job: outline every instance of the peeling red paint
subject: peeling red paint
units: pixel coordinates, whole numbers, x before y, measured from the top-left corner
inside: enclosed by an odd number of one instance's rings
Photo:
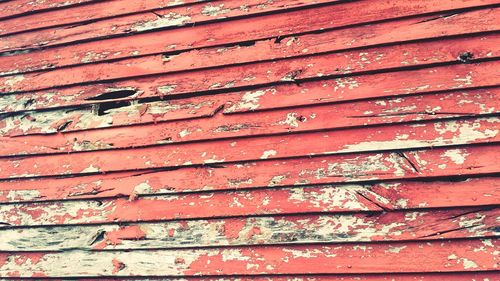
[[[213,281],[268,280],[290,281],[339,280],[427,281],[432,280],[496,280],[498,275],[499,155],[499,7],[493,0],[404,1],[268,0],[232,1],[224,0],[80,1],[13,0],[0,2],[0,112],[0,273],[0,278],[119,280],[209,280]]]

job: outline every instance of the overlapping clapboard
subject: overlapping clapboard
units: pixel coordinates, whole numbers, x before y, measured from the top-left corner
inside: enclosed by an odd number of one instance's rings
[[[500,110],[500,2],[491,0],[402,1],[283,0],[217,1],[118,0],[41,1],[15,0],[0,2],[0,278],[100,278],[137,276],[137,280],[208,276],[212,280],[418,280],[495,280],[499,264],[500,190],[499,172]]]

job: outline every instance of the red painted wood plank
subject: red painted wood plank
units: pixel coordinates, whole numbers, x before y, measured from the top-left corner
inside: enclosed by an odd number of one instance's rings
[[[44,46],[56,44],[103,38],[130,35],[147,31],[176,27],[196,25],[217,21],[264,13],[285,11],[295,8],[313,7],[320,3],[338,2],[338,0],[280,0],[276,1],[258,0],[240,0],[222,1],[221,0],[179,7],[173,7],[135,14],[116,17],[94,21],[89,24],[80,24],[37,30],[33,32],[25,32],[12,35],[3,36],[0,45],[0,51],[5,50],[28,48],[35,46]],[[85,7],[89,9],[107,9],[110,3],[103,3],[94,7]],[[79,10],[75,13],[85,13],[85,10]],[[54,20],[61,16],[55,15]],[[121,5],[127,5],[122,1]]]
[[[243,46],[211,47],[181,52],[171,56],[153,55],[155,60],[159,61],[168,58],[168,63],[162,67],[170,71],[174,71],[207,67],[264,60],[352,48],[387,43],[446,36],[498,30],[499,26],[497,21],[499,10],[494,8],[465,12],[451,16],[447,13],[435,15],[406,18],[342,29],[326,30],[320,33],[312,33],[288,37],[277,43],[275,39],[267,40],[257,40],[250,46]],[[1,58],[3,67],[1,74],[10,74],[33,70],[47,69],[67,65],[62,58],[51,59],[45,56],[37,56],[36,52],[30,54],[30,59],[24,63],[19,60],[19,56]],[[121,58],[114,64],[129,64],[133,66],[154,59],[150,56],[131,59]],[[79,66],[83,73],[95,69],[106,69],[108,63],[92,63],[92,66],[85,67]],[[410,28],[412,32],[407,32]]]
[[[230,101],[231,105],[225,107],[224,113],[228,114],[232,113],[253,111],[295,106],[318,104],[329,102],[338,102],[380,97],[399,97],[410,94],[457,89],[466,89],[472,87],[494,86],[499,84],[493,76],[497,76],[498,71],[489,67],[498,67],[496,62],[482,63],[475,66],[464,65],[437,67],[411,71],[400,71],[383,74],[372,74],[360,76],[345,77],[324,81],[304,82],[299,85],[289,84],[258,88],[253,90],[240,92],[236,99]],[[482,72],[481,67],[491,75]],[[279,105],[274,101],[280,100]]]
[[[461,54],[469,52],[476,58],[494,58],[498,56],[498,46],[500,42],[500,36],[478,36],[404,45],[390,46],[361,50],[288,59],[283,61],[264,62],[198,71],[192,71],[175,74],[158,76],[137,79],[133,81],[121,81],[113,83],[113,87],[124,88],[128,87],[146,92],[139,96],[148,96],[148,92],[153,92],[157,95],[163,93],[158,87],[167,85],[174,90],[167,91],[168,94],[211,90],[292,81],[310,78],[346,74],[390,68],[432,64],[443,62],[456,61]],[[97,82],[162,73],[165,64],[163,60],[148,60],[139,65],[119,64],[108,64],[106,69],[99,69],[81,73],[79,68],[59,71],[59,76],[51,71],[43,73],[33,73],[14,76],[0,77],[0,90],[6,93],[13,92],[26,92],[63,86],[79,84],[86,82]],[[76,86],[71,90],[76,93],[86,88]],[[220,77],[223,71],[226,77]],[[102,83],[103,86],[109,83]]]
[[[0,250],[13,252],[26,251],[58,251],[75,249],[88,250],[112,249],[117,250],[188,248],[195,248],[213,246],[242,246],[265,245],[329,243],[375,242],[390,241],[405,241],[491,237],[500,234],[496,229],[500,226],[497,221],[500,217],[500,209],[483,210],[476,208],[464,208],[466,209],[424,211],[414,212],[394,212],[375,214],[336,214],[233,218],[145,223],[121,224],[116,223],[103,225],[74,225],[14,228],[0,230],[0,234],[3,238],[0,242]],[[36,222],[36,226],[45,222]]]
[[[457,188],[450,189],[451,182],[440,182],[448,187],[431,189],[421,182],[397,183],[362,185],[332,186],[255,191],[250,192],[210,193],[145,197],[132,199],[124,198],[83,201],[57,201],[53,202],[6,204],[0,205],[0,224],[10,226],[58,225],[73,224],[94,224],[98,223],[176,220],[197,218],[204,218],[305,213],[328,213],[396,210],[466,206],[472,199],[457,200],[464,194],[459,192],[465,187],[468,191],[464,193],[469,195],[485,204],[499,193],[498,184],[492,183],[490,179],[473,180],[459,184]],[[450,192],[447,199],[433,200],[429,198],[446,190]],[[483,185],[484,189],[472,191],[474,182]],[[145,188],[147,183],[135,189]],[[452,203],[449,198],[456,200]],[[435,182],[432,187],[438,186]]]
[[[207,1],[205,0],[185,0],[181,1],[171,0],[138,0],[134,1],[122,0],[114,0],[112,1],[87,1],[87,4],[75,7],[69,6],[62,10],[46,11],[40,11],[35,15],[22,16],[3,20],[0,30],[0,35],[4,35],[21,32],[25,32],[43,28],[63,25],[88,23],[97,20],[140,12],[151,11],[168,7],[173,7],[186,4]]]
[[[381,99],[348,103],[319,105],[315,106],[262,112],[261,111],[226,115],[216,114],[208,118],[174,121],[138,126],[123,126],[100,130],[72,131],[80,124],[74,119],[60,118],[56,119],[55,123],[43,122],[43,127],[36,130],[35,121],[44,119],[35,114],[30,118],[23,117],[17,125],[27,129],[31,124],[30,132],[49,132],[51,127],[57,129],[64,120],[73,121],[65,128],[64,133],[0,138],[0,155],[16,155],[93,150],[111,148],[136,147],[157,144],[182,142],[200,140],[211,140],[230,137],[252,136],[281,133],[345,128],[349,127],[417,121],[497,113],[500,109],[500,88],[474,90]],[[128,117],[123,119],[114,118],[111,125],[109,115],[105,115],[105,125],[113,126],[135,124],[130,111],[122,113]],[[9,133],[15,132],[14,127]],[[25,134],[29,131],[19,132]],[[9,122],[7,117],[4,122]]]
[[[238,205],[229,206],[235,198],[248,210],[260,210],[275,214],[295,212],[322,212],[331,210],[333,200],[340,192],[339,198],[346,198],[347,186],[334,186],[281,189],[260,190],[259,182],[252,186],[250,182],[234,181],[228,180],[228,183],[210,187],[209,189],[222,190],[237,188],[241,186],[258,190],[220,193],[210,193],[179,195],[173,197],[141,197],[147,195],[181,192],[199,191],[200,184],[192,184],[188,186],[169,186],[160,180],[162,175],[169,174],[160,172],[155,174],[111,174],[71,178],[4,181],[0,183],[0,202],[13,202],[99,198],[123,196],[133,200],[139,197],[140,201],[129,203],[122,203],[129,209],[143,208],[143,204],[151,206],[149,199],[154,201],[156,206],[163,206],[165,216],[170,209],[175,213],[174,217],[202,211],[204,215],[227,216],[242,211]],[[495,178],[479,178],[454,182],[440,181],[418,182],[397,182],[377,184],[352,185],[353,191],[367,191],[362,194],[386,209],[412,208],[436,208],[443,207],[497,205],[496,197],[500,196],[499,181]],[[284,186],[276,178],[272,186]],[[365,200],[364,205],[375,207]],[[356,181],[357,177],[352,177],[349,181]],[[453,173],[443,175],[453,177]],[[355,196],[359,201],[363,198]],[[316,179],[310,183],[317,183]],[[330,182],[339,182],[334,179]],[[274,206],[271,209],[265,206]],[[118,202],[124,202],[121,198]]]
[[[213,167],[188,167],[172,171],[150,170],[135,172],[112,173],[101,175],[55,179],[37,179],[24,181],[2,182],[2,196],[8,200],[26,200],[50,198],[87,198],[126,195],[133,198],[140,194],[154,194],[208,190],[218,190],[288,186],[293,185],[326,184],[348,182],[357,182],[369,180],[406,179],[432,177],[497,173],[498,169],[494,152],[498,150],[495,145],[474,147],[412,151],[403,154],[391,153],[372,153],[354,156],[340,155],[320,158],[254,162]],[[471,194],[470,201],[478,200],[484,190],[491,190],[487,184],[478,189],[478,195],[469,190],[463,194]],[[447,196],[437,199],[440,204],[456,204],[456,198]],[[463,163],[457,165],[456,155],[466,155]],[[489,191],[485,191],[483,200],[491,199]],[[464,204],[476,205],[462,197]],[[447,185],[440,189],[446,196]]]
[[[130,105],[125,104],[113,109],[103,110],[99,114],[99,109],[88,106],[76,109],[61,109],[54,111],[31,112],[4,117],[0,124],[0,130],[4,136],[16,136],[37,133],[44,133],[65,132],[124,125],[148,123],[212,116],[222,108],[225,114],[239,112],[248,112],[292,106],[322,104],[388,96],[396,96],[401,99],[406,95],[438,91],[497,85],[499,84],[498,61],[480,64],[447,66],[419,70],[405,71],[357,76],[296,84],[280,85],[255,89],[255,90],[174,100],[163,100]],[[32,95],[15,95],[6,97],[24,97],[20,100],[1,99],[3,107],[24,103],[29,104],[33,102]],[[52,103],[55,97],[47,101]],[[279,104],[274,101],[280,100]]]
[[[456,61],[458,55],[466,51],[471,51],[477,57],[487,58],[494,57],[496,48],[493,43],[499,41],[499,36],[481,36],[477,37],[465,38],[378,48],[319,56],[292,59],[278,63],[268,62],[199,71],[178,73],[164,76],[156,76],[137,79],[42,91],[19,95],[3,95],[3,104],[9,104],[17,110],[23,110],[24,104],[32,108],[63,106],[101,101],[94,100],[107,93],[126,90],[131,91],[131,98],[141,98],[174,95],[220,89],[245,86],[258,86],[263,84],[288,82],[288,84],[258,88],[254,90],[237,93],[238,99],[235,105],[224,111],[228,112],[260,108],[255,103],[264,96],[279,96],[282,88],[286,92],[293,93],[309,91],[318,92],[318,98],[330,98],[333,88],[333,95],[337,96],[339,92],[351,90],[355,93],[360,92],[360,82],[351,77],[334,79],[332,84],[325,86],[325,81],[303,82],[303,80],[324,75],[352,75],[356,73],[413,65],[422,66],[431,63]],[[397,86],[395,90],[385,89],[382,93],[367,85],[363,85],[372,94],[367,97],[380,96],[388,96],[398,94],[440,90],[475,86],[496,85],[497,67],[498,62],[483,63],[482,67],[471,65],[453,67],[449,70],[445,68],[436,68],[436,71],[446,70],[440,73],[421,71],[415,73],[422,75],[429,83],[424,84],[420,81],[411,77],[405,77],[406,73],[400,75],[393,73],[389,76],[383,74],[363,77],[370,83],[381,83],[378,79],[385,77],[384,84]],[[11,88],[22,84],[23,79],[17,79],[16,82],[5,82]],[[407,82],[421,87],[414,88],[407,86],[401,88],[401,79]],[[450,82],[451,86],[441,83],[438,74],[443,75],[442,80]],[[475,75],[486,75],[481,79],[473,79]],[[284,106],[290,106],[285,102],[291,99],[283,100]],[[293,81],[302,83],[296,86]],[[432,90],[430,83],[436,85]],[[400,80],[390,79],[391,76]],[[342,96],[343,100],[349,99]],[[315,103],[325,102],[320,100]],[[389,91],[399,91],[395,93]]]
[[[428,0],[388,2],[381,0],[370,0],[370,9],[366,10],[367,6],[364,1],[357,1],[319,8],[301,10],[277,15],[270,15],[206,25],[134,35],[134,41],[126,37],[103,40],[56,48],[52,48],[43,51],[17,55],[10,58],[22,63],[25,59],[38,60],[37,53],[45,58],[55,58],[66,61],[65,65],[76,64],[87,61],[93,61],[139,55],[158,53],[165,51],[177,51],[226,44],[243,41],[271,38],[321,29],[335,28],[355,24],[413,15],[486,5],[497,4],[492,0],[460,0],[449,2],[437,2]],[[46,44],[56,44],[67,43],[75,39],[70,37],[54,41]],[[345,17],[346,14],[356,13],[361,10],[367,11],[355,17]],[[1,58],[0,65],[9,65],[4,63],[6,56]]]
[[[201,280],[210,281],[464,281],[479,280],[484,281],[493,280],[497,277],[497,273],[493,272],[460,272],[458,273],[422,273],[400,274],[365,274],[359,275],[353,274],[331,275],[313,275],[263,276],[213,277],[197,277],[171,278],[163,278],[159,277],[155,278],[149,277],[147,279],[138,277],[132,278],[116,278],[110,279],[104,278],[98,279],[104,281],[115,281],[120,280],[129,281],[134,280],[138,281],[142,280],[169,281],[197,281]],[[94,279],[79,279],[83,281],[96,280]],[[53,280],[59,281],[57,278]]]
[[[102,0],[59,0],[43,1],[21,0],[15,0],[11,1],[5,1],[4,3],[0,3],[0,18],[2,19],[20,16],[28,14],[34,12],[39,12],[48,10],[64,8],[65,7],[69,7],[84,3],[97,2]]]
[[[218,140],[207,142],[177,144],[138,148],[131,148],[116,150],[93,151],[84,153],[64,154],[42,155],[38,156],[0,159],[0,178],[32,176],[62,175],[95,172],[104,172],[166,167],[173,167],[265,159],[277,159],[281,158],[372,151],[392,149],[401,149],[495,142],[500,141],[498,126],[499,120],[496,116],[491,118],[455,120],[431,123],[394,125],[374,128],[368,127],[325,132],[318,132],[288,135],[280,135],[257,138]],[[456,156],[461,159],[466,157],[462,155]]]
[[[233,248],[190,250],[163,250],[120,252],[108,252],[71,251],[60,253],[0,253],[0,276],[5,277],[60,277],[79,276],[83,277],[98,276],[162,275],[173,276],[267,274],[344,273],[430,272],[481,271],[494,270],[498,265],[498,256],[494,253],[500,242],[496,239],[480,239],[455,241],[399,243],[301,246],[275,247]],[[75,260],[81,260],[78,267],[71,266]]]

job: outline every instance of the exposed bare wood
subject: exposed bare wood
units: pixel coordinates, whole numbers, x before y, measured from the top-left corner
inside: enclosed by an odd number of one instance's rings
[[[368,101],[356,101],[351,103],[329,104],[315,106],[260,112],[262,111],[226,115],[216,114],[205,119],[194,119],[135,126],[120,126],[129,124],[137,125],[131,111],[122,112],[127,115],[126,119],[113,118],[113,122],[96,124],[98,118],[87,117],[94,122],[83,122],[85,115],[79,111],[81,123],[74,119],[60,118],[65,115],[59,112],[49,114],[58,118],[49,123],[42,113],[26,115],[22,118],[12,120],[13,124],[20,120],[14,128],[23,127],[23,133],[61,131],[65,133],[57,134],[9,137],[4,137],[0,143],[0,152],[4,155],[16,155],[40,153],[51,153],[65,151],[83,151],[100,149],[182,142],[198,140],[212,140],[220,138],[333,129],[361,126],[458,117],[486,115],[499,112],[500,94],[499,87],[479,90],[465,90],[435,94],[377,99]],[[99,130],[71,131],[81,125],[99,127],[106,126],[119,126],[108,129]],[[61,130],[61,125],[66,120],[71,123]],[[108,120],[116,115],[111,113],[103,116]],[[141,119],[147,118],[145,112]],[[5,118],[6,123],[12,122]],[[90,129],[88,126],[80,129]],[[336,122],[329,122],[332,118]]]
[[[342,29],[325,30],[320,33],[315,32],[285,37],[278,41],[274,39],[257,40],[246,43],[234,44],[234,46],[210,47],[192,50],[181,51],[173,55],[148,55],[144,57],[130,58],[125,57],[111,64],[94,62],[90,57],[80,63],[92,63],[92,66],[77,66],[83,72],[92,72],[98,70],[104,75],[108,74],[109,69],[115,65],[112,71],[118,71],[119,65],[130,64],[130,68],[157,61],[169,61],[161,67],[167,72],[258,61],[331,51],[381,44],[400,42],[411,40],[432,38],[498,30],[500,27],[495,19],[498,18],[499,9],[492,8],[473,11],[463,12],[450,16],[449,12],[445,12],[438,15],[422,16],[369,24]],[[67,65],[61,57],[52,60],[45,56],[36,57],[36,59],[31,59],[22,64],[17,56],[1,58],[4,68],[0,74],[11,74],[43,69],[49,69]],[[410,27],[413,32],[406,32]],[[32,53],[33,57],[38,53]],[[10,66],[13,62],[16,66]],[[79,75],[78,71],[73,75]]]
[[[82,277],[93,276],[129,276],[133,275],[150,276],[166,275],[171,276],[270,274],[337,273],[376,273],[427,272],[486,271],[496,269],[498,261],[496,251],[499,241],[495,239],[478,239],[455,241],[394,243],[372,244],[328,245],[277,246],[187,250],[153,250],[149,251],[137,250],[130,252],[90,252],[77,250],[60,253],[0,253],[0,277],[41,277],[46,276],[61,277],[78,276]],[[73,267],[76,260],[80,261],[78,267]]]
[[[0,251],[58,251],[76,249],[86,250],[99,249],[118,249],[122,250],[164,248],[189,248],[213,246],[236,246],[290,244],[395,241],[416,240],[422,239],[431,240],[449,238],[462,238],[483,237],[499,235],[498,231],[500,214],[499,209],[487,210],[466,208],[458,210],[414,212],[395,212],[379,214],[309,215],[270,217],[256,217],[225,219],[180,221],[119,225],[115,224],[79,226],[64,226],[10,229],[0,230]]]
[[[495,157],[498,147],[494,145],[487,146],[409,151],[403,154],[393,153],[373,153],[357,155],[340,155],[321,158],[255,162],[228,165],[197,167],[188,167],[172,171],[148,170],[140,172],[125,172],[56,179],[49,178],[28,180],[4,181],[1,186],[3,200],[14,200],[29,201],[33,199],[70,198],[88,198],[124,195],[134,198],[142,194],[154,194],[208,190],[224,190],[231,189],[273,187],[296,185],[318,184],[411,178],[448,177],[458,175],[468,175],[498,173]],[[494,204],[495,197],[491,196],[498,187],[490,181],[480,181],[476,186],[477,190],[471,190],[467,182],[448,184],[416,184],[414,188],[423,189],[431,195],[433,191],[443,196],[436,198],[429,197],[425,199],[415,197],[413,206],[426,205],[430,202],[440,202],[436,204],[457,204],[457,197],[446,193],[454,186],[460,187],[461,192],[456,196],[466,195],[459,202],[466,204],[475,205],[474,201],[484,202],[484,204]],[[396,193],[402,192],[410,197],[414,189],[405,189],[412,184],[404,183]],[[385,184],[376,190],[389,197],[393,196],[384,191]]]
[[[5,35],[14,33],[25,32],[49,27],[74,24],[76,25],[92,23],[97,20],[111,18],[141,12],[149,12],[168,7],[172,7],[200,2],[207,2],[207,0],[185,0],[181,1],[175,0],[142,0],[130,1],[124,0],[102,1],[88,0],[83,2],[87,2],[86,5],[82,5],[74,7],[70,6],[62,10],[37,11],[36,16],[24,16],[18,14],[17,17],[2,20],[3,25],[0,29],[0,34]],[[34,12],[34,9],[29,12]]]
[[[84,3],[97,2],[102,0],[56,0],[46,1],[18,0],[14,0],[10,1],[5,1],[2,3],[0,3],[0,19],[9,18],[23,15],[35,12],[37,12],[68,7]]]
[[[63,61],[65,65],[82,63],[82,61],[96,61],[138,55],[142,55],[167,51],[178,51],[244,41],[280,37],[292,34],[314,31],[320,29],[327,29],[388,19],[434,12],[441,12],[456,9],[486,5],[497,4],[496,0],[458,0],[443,2],[438,2],[426,0],[388,2],[381,0],[371,0],[368,11],[365,1],[355,1],[324,7],[297,11],[276,15],[268,15],[252,18],[221,22],[220,24],[202,25],[186,29],[185,28],[161,31],[156,33],[147,33],[134,35],[134,40],[130,40],[126,37],[108,39],[55,48],[26,54],[18,54],[15,59],[14,68],[19,68],[19,63],[23,63],[27,60],[39,60],[41,55],[47,59],[55,59]],[[68,43],[79,39],[77,35],[57,38],[45,38],[39,41],[45,41],[44,46],[58,44]],[[3,51],[13,50],[22,46],[17,45],[8,46]],[[5,65],[5,56],[0,59],[0,64]],[[349,14],[357,14],[357,17],[345,17]],[[362,10],[366,11],[363,13],[357,13]]]

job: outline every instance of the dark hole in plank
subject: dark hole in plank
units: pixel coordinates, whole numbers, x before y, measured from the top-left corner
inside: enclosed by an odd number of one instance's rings
[[[110,112],[106,112],[106,111],[117,108],[124,107],[131,105],[132,104],[128,101],[115,101],[111,102],[107,102],[99,104],[97,108],[97,114],[98,116],[102,116],[107,114]]]
[[[136,94],[138,92],[135,90],[119,90],[117,91],[112,91],[100,94],[100,95],[93,97],[88,98],[85,100],[108,100],[125,98],[130,97]]]

